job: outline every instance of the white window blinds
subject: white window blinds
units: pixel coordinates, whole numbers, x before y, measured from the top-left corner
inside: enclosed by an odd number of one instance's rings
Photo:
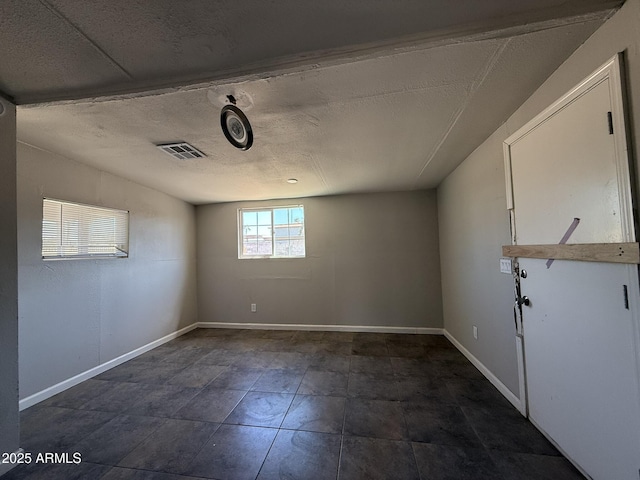
[[[61,258],[128,257],[128,232],[129,212],[125,211],[48,199],[44,198],[43,203],[42,246],[42,257],[46,259]]]

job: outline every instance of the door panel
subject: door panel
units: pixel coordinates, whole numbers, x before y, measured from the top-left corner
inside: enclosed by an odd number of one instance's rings
[[[520,271],[527,271],[520,280],[522,295],[529,296],[530,304],[522,307],[522,323],[529,417],[575,462],[589,475],[598,480],[638,480],[640,464],[640,391],[635,340],[638,330],[635,306],[639,288],[637,266],[557,260],[548,267],[545,260],[520,258]],[[517,244],[554,244],[559,242],[575,218],[581,220],[567,243],[606,243],[632,241],[631,213],[625,210],[629,204],[628,188],[621,188],[620,178],[627,176],[620,166],[615,135],[610,134],[607,113],[618,107],[612,98],[614,78],[606,77],[593,82],[549,114],[508,144],[513,199],[514,239]],[[632,302],[625,303],[624,286],[629,294],[635,296]]]
[[[520,268],[527,272],[527,278],[521,280],[522,292],[530,298],[531,304],[524,308],[523,329],[530,418],[541,428],[574,460],[596,480],[637,479],[640,459],[640,430],[637,381],[634,356],[633,321],[630,311],[624,308],[622,284],[628,284],[630,266],[586,262],[556,261],[548,270],[543,259],[520,259]]]
[[[511,146],[512,177],[514,192],[514,208],[517,220],[515,233],[517,244],[557,244],[574,219],[580,217],[580,224],[572,236],[569,243],[610,243],[623,242],[614,143],[613,135],[609,135],[607,113],[611,108],[609,94],[609,82],[607,79],[551,117],[530,133]]]

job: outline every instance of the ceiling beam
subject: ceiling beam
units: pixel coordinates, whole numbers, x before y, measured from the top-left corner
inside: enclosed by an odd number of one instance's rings
[[[61,104],[108,101],[159,95],[180,91],[207,88],[214,86],[228,85],[306,72],[318,69],[414,51],[461,43],[512,37],[571,25],[609,18],[615,11],[612,6],[620,6],[618,0],[598,3],[607,5],[607,9],[559,18],[544,19],[548,12],[539,12],[536,17],[543,18],[534,22],[516,23],[524,22],[524,18],[503,18],[490,24],[461,26],[388,40],[328,50],[285,56],[213,72],[200,72],[196,75],[161,78],[151,80],[136,80],[108,85],[101,85],[81,90],[48,92],[15,96],[17,104],[28,107],[50,104]],[[75,26],[70,24],[108,59],[112,58]],[[111,59],[124,73],[130,76],[115,60]]]

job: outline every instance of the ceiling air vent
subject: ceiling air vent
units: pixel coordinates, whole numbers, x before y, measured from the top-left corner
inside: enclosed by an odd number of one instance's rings
[[[171,143],[161,144],[155,145],[160,149],[175,158],[181,160],[206,157],[206,155],[191,145],[185,142],[179,142],[177,143]]]

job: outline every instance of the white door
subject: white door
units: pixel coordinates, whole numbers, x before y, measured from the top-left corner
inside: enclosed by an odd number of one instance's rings
[[[640,389],[639,385],[637,300],[639,294],[637,265],[519,258],[521,294],[529,298],[530,304],[522,306],[522,325],[529,418],[544,432],[591,478],[601,480],[638,480],[640,476]],[[556,244],[568,236],[566,243],[611,243],[635,241],[617,58],[616,58],[506,141],[507,171],[510,175],[514,243],[519,245]]]

